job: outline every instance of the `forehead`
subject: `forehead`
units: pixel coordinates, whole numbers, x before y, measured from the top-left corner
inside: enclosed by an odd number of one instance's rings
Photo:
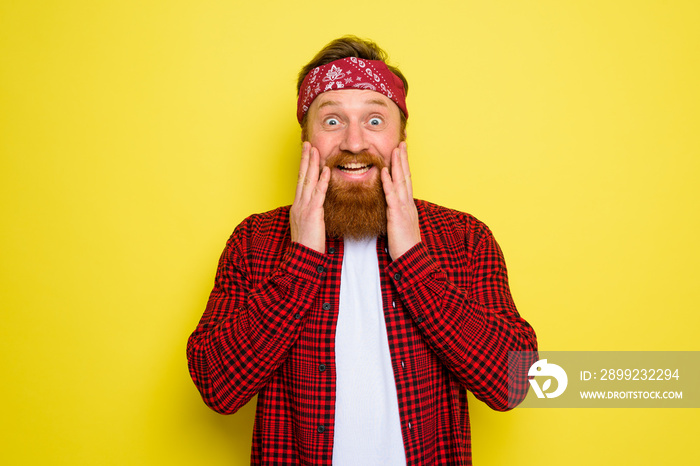
[[[334,110],[340,109],[349,111],[356,110],[364,110],[368,108],[372,108],[378,110],[384,109],[390,113],[400,113],[398,106],[392,100],[380,93],[370,90],[348,89],[330,91],[320,94],[313,102],[310,108],[310,113],[325,109]]]

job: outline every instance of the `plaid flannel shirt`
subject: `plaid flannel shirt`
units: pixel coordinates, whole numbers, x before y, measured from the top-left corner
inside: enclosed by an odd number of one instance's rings
[[[188,342],[187,354],[191,376],[208,406],[221,413],[233,413],[258,394],[250,464],[332,464],[335,396],[335,340],[343,249],[343,239],[328,239],[325,255],[290,240],[288,206],[245,219],[232,234],[221,257],[214,286],[203,317]],[[467,389],[495,410],[509,410],[508,351],[536,351],[536,336],[530,325],[520,317],[511,298],[503,255],[488,228],[472,216],[417,200],[422,241],[395,261],[390,259],[386,237],[378,237],[377,246],[383,305],[398,400],[407,465],[471,464],[470,428],[467,401]],[[510,388],[510,399],[524,397],[528,386],[526,375]]]

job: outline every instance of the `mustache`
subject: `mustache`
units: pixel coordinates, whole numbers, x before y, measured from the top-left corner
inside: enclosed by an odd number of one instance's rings
[[[380,171],[385,165],[384,160],[377,155],[366,151],[359,153],[354,153],[347,151],[341,151],[327,158],[325,165],[331,168],[344,165],[351,163],[357,163],[376,166]]]

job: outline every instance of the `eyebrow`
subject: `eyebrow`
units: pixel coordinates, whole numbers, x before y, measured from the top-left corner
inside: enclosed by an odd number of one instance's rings
[[[339,106],[340,102],[333,100],[328,100],[323,102],[319,104],[318,110],[328,106]],[[387,103],[383,100],[379,99],[371,99],[364,102],[367,104],[372,104],[379,105],[384,107],[388,107]]]
[[[339,102],[332,100],[322,102],[319,106],[318,109],[319,110],[324,107],[329,106],[338,106],[339,104]]]
[[[388,107],[387,103],[383,100],[379,99],[372,99],[367,101],[366,102],[366,103],[379,105],[381,106]]]

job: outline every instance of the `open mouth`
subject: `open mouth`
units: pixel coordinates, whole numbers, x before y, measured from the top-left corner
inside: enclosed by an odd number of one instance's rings
[[[345,173],[354,174],[362,174],[367,172],[373,166],[372,164],[354,163],[349,163],[344,165],[338,165],[337,168],[341,171]]]

